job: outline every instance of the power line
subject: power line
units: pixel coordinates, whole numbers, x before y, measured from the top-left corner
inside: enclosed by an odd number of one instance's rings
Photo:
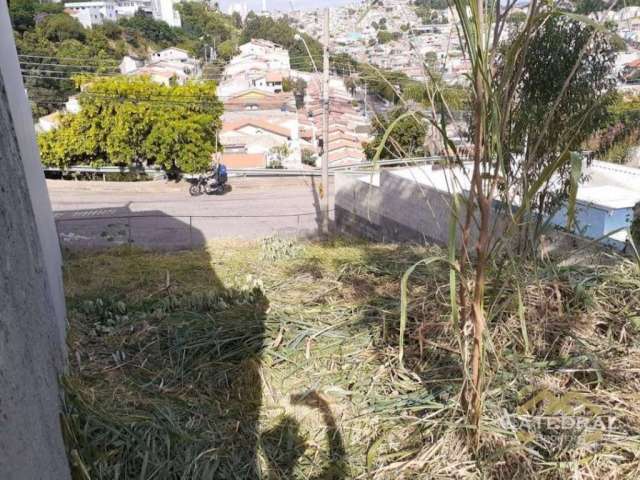
[[[35,72],[28,71],[26,74],[23,70],[22,75],[24,77],[38,79],[40,79],[70,81],[74,80],[74,76],[83,74],[87,74],[87,72],[82,72],[78,73],[72,72],[70,76],[54,76],[49,74],[43,75],[34,74]],[[121,75],[115,74],[98,74],[93,76],[93,78],[103,78],[116,77]],[[211,81],[215,81],[221,79],[214,77],[201,77],[200,80]],[[66,72],[54,72],[63,74]],[[149,75],[153,74],[144,74],[143,76]]]
[[[35,62],[19,61],[20,65],[49,66],[62,67],[79,68],[91,69],[108,68],[99,66],[90,66],[62,64],[58,63],[43,63]],[[115,72],[115,67],[107,67],[110,69],[113,69]],[[35,68],[33,67],[25,67],[28,68]]]
[[[90,58],[84,57],[66,57],[46,56],[32,55],[18,54],[18,58],[36,58],[53,60],[72,61],[81,61],[84,63],[92,63],[101,62],[117,64],[119,65],[119,61],[112,59],[97,59],[94,57]]]
[[[74,71],[64,71],[41,69],[27,68],[25,69],[21,69],[22,72],[31,73],[36,73],[41,72],[47,74],[54,73],[58,74],[85,75],[89,75],[93,73],[97,74],[99,76],[118,76],[122,74],[116,73],[100,72]]]
[[[216,99],[207,99],[204,97],[200,100],[182,100],[180,96],[175,96],[168,98],[143,98],[130,96],[126,96],[91,94],[83,91],[82,95],[88,95],[104,99],[106,101],[121,103],[129,102],[139,104],[144,103],[160,105],[198,106],[209,106],[220,102]],[[58,97],[49,97],[38,95],[29,98],[29,100],[35,103],[46,104],[65,104],[67,103]]]

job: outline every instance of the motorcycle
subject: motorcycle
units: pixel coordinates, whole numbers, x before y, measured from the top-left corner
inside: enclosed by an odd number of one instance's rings
[[[230,189],[227,183],[228,177],[225,165],[219,164],[210,175],[199,175],[196,179],[192,180],[192,184],[189,189],[190,196],[198,196],[204,194],[221,194]]]

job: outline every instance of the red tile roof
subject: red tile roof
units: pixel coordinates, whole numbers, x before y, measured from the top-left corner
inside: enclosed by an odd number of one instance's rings
[[[288,138],[292,135],[289,129],[260,118],[253,118],[247,117],[223,123],[222,131],[236,131],[244,127],[250,125]]]

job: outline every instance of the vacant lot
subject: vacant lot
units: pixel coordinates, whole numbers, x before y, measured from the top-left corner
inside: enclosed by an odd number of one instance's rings
[[[638,404],[640,353],[638,346],[640,275],[632,262],[615,257],[586,266],[560,267],[554,264],[518,271],[522,285],[514,283],[493,294],[487,308],[500,309],[492,325],[487,365],[488,384],[480,447],[475,454],[466,445],[465,418],[458,401],[462,378],[457,333],[450,324],[448,272],[439,266],[419,267],[412,278],[404,366],[398,362],[398,323],[401,274],[417,259],[441,254],[440,250],[342,241],[298,244],[272,238],[261,243],[218,242],[198,251],[157,254],[123,247],[101,253],[73,254],[67,259],[65,275],[70,321],[69,353],[71,372],[65,380],[66,404],[63,425],[76,478],[110,479],[121,478],[305,479],[492,478],[500,479],[637,478],[640,473],[640,415]],[[576,391],[568,413],[590,416],[588,426],[558,431],[535,422],[553,398],[525,412],[521,408],[537,390],[559,396]],[[601,429],[585,406],[598,406],[598,417],[611,423]]]

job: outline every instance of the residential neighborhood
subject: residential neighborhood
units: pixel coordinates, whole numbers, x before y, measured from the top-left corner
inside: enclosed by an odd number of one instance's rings
[[[254,39],[238,47],[239,53],[231,59],[226,67],[217,91],[225,107],[225,111],[221,142],[224,147],[223,160],[232,168],[244,165],[267,167],[276,165],[286,168],[303,168],[302,156],[313,158],[313,165],[319,167],[322,161],[323,144],[322,123],[322,79],[319,74],[300,71],[291,68],[287,51],[277,44],[264,40]],[[329,143],[329,165],[340,165],[364,160],[362,144],[369,140],[369,120],[353,106],[355,100],[347,91],[342,78],[330,78],[329,104],[328,108],[330,129]],[[294,93],[295,85],[303,85],[301,102],[297,102]]]
[[[181,27],[181,22],[179,13],[175,10],[174,6],[176,2],[172,0],[89,0],[91,1],[64,2],[65,11],[74,18],[78,19],[81,24],[86,28],[90,28],[96,25],[101,25],[107,21],[115,21],[119,18],[133,17],[137,12],[149,14],[155,19],[162,21],[173,27]],[[58,3],[63,0],[57,0]]]

